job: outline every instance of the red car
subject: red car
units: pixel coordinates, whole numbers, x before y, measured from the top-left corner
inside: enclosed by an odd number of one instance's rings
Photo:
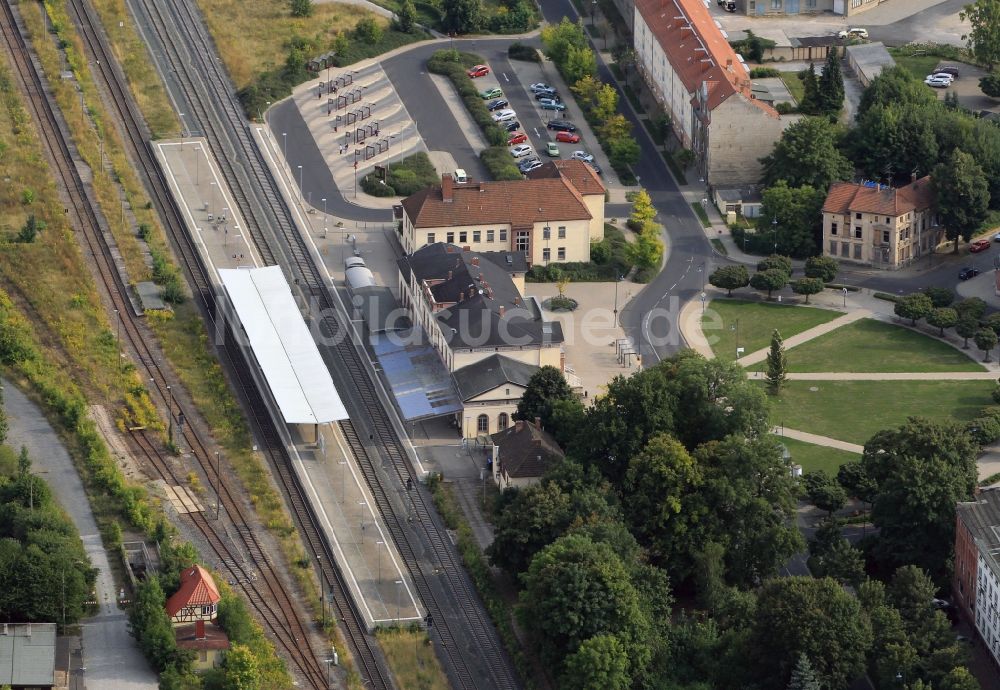
[[[975,253],[987,250],[991,247],[991,242],[987,239],[980,239],[971,243],[969,249],[970,253]]]
[[[508,139],[508,145],[511,146],[524,143],[528,141],[528,138],[526,134],[522,132],[517,132]]]
[[[467,73],[470,78],[475,78],[485,76],[490,73],[490,68],[485,65],[477,65],[469,69]]]
[[[572,143],[579,143],[580,139],[579,135],[575,133],[562,131],[556,133],[555,139],[557,142]]]

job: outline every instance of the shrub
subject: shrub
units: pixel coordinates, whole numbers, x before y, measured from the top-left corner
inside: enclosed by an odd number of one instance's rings
[[[495,180],[517,180],[523,177],[508,149],[502,146],[493,146],[481,152],[480,157],[487,169]]]
[[[890,293],[880,292],[876,292],[872,294],[874,298],[892,302],[898,302],[899,296]]]
[[[536,62],[541,62],[541,56],[538,50],[531,46],[528,46],[518,41],[511,44],[508,49],[508,55],[509,59]]]
[[[605,264],[611,259],[611,249],[610,244],[606,239],[601,241],[591,242],[590,255],[591,261],[597,264]]]
[[[795,112],[796,108],[792,103],[786,102],[779,102],[774,105],[775,110],[780,114],[789,114]]]
[[[1000,420],[994,415],[977,417],[967,423],[966,428],[974,440],[983,447],[993,443],[1000,439]]]
[[[373,17],[365,16],[355,25],[355,34],[362,41],[371,45],[378,43],[383,38],[383,30],[376,22]]]
[[[756,67],[751,69],[750,74],[751,79],[767,78],[780,77],[780,71],[774,68],[766,67]]]
[[[947,307],[951,306],[955,298],[955,294],[950,288],[936,287],[926,287],[921,292],[930,298],[934,307],[939,308]]]

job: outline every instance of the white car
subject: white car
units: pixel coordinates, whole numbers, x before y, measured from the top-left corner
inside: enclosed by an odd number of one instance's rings
[[[571,153],[570,158],[583,161],[591,164],[594,160],[594,156],[582,150],[577,150]]]
[[[525,144],[521,144],[515,146],[511,148],[511,154],[516,158],[521,158],[532,154],[534,150],[532,146]]]
[[[494,121],[499,122],[505,122],[513,120],[517,117],[515,111],[511,109],[503,109],[492,114]]]
[[[927,76],[929,78],[942,79],[947,79],[950,83],[954,81],[954,76],[948,73],[941,72],[937,72]]]
[[[867,40],[869,36],[867,30],[862,28],[851,28],[846,30],[841,30],[838,34],[838,38],[843,39],[852,38],[863,39]]]
[[[923,81],[927,85],[936,88],[946,88],[950,86],[952,82],[949,80],[933,76],[929,76]]]
[[[532,92],[547,91],[555,91],[554,87],[546,83],[538,82],[540,83],[533,83],[528,87]]]

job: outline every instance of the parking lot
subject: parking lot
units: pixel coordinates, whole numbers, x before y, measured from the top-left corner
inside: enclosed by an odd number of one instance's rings
[[[480,93],[498,88],[503,92],[501,97],[509,103],[506,107],[516,112],[515,120],[522,126],[510,135],[522,132],[528,137],[526,142],[518,141],[514,146],[527,144],[534,150],[524,158],[536,156],[543,162],[554,158],[568,159],[574,151],[581,150],[592,154],[606,184],[618,184],[608,161],[575,100],[574,95],[562,80],[553,64],[547,61],[540,63],[512,61],[502,54],[493,56],[483,64],[490,66],[490,73],[472,80]],[[540,82],[554,87],[561,101],[566,107],[565,111],[543,109],[529,86]],[[567,120],[573,123],[580,138],[579,143],[556,142],[556,132],[549,130],[546,125],[553,120]],[[547,145],[554,142],[558,150],[558,156],[550,156],[547,152]],[[494,99],[489,98],[484,100],[488,104]]]

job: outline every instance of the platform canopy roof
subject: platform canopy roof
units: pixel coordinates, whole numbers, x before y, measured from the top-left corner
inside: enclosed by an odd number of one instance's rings
[[[348,415],[309,329],[304,321],[279,265],[264,268],[244,269],[220,269],[219,273],[229,298],[247,336],[251,347],[285,422],[289,424],[322,423],[347,419]]]

